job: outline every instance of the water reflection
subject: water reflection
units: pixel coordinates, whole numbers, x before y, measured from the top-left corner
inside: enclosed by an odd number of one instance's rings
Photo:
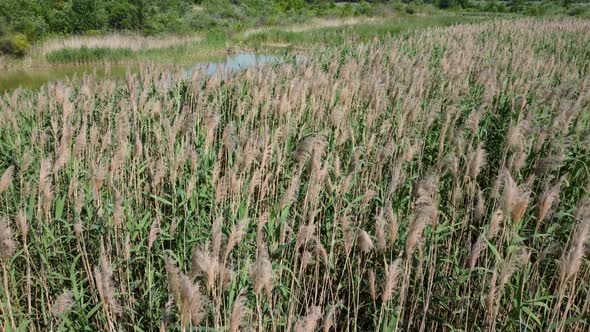
[[[224,62],[213,62],[198,64],[186,70],[186,76],[191,77],[195,69],[205,69],[205,71],[208,75],[212,75],[220,71],[225,71],[227,72],[254,67],[258,65],[267,64],[275,64],[281,62],[280,58],[276,56],[265,54],[243,53],[242,53],[227,57]]]

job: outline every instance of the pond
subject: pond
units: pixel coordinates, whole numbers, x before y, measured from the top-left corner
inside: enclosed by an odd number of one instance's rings
[[[93,74],[100,78],[109,77],[113,78],[124,77],[127,70],[136,71],[138,66],[120,65],[109,65],[109,70],[106,70],[106,64],[87,64],[85,65],[69,65],[41,68],[37,68],[0,71],[0,93],[13,90],[20,87],[35,89],[40,87],[46,83],[51,81],[80,78],[85,74]],[[252,67],[264,64],[274,64],[282,62],[281,58],[277,56],[268,54],[241,53],[226,57],[223,61],[213,62],[196,63],[185,68],[186,76],[190,77],[195,69],[203,69],[207,74],[211,75],[221,70],[228,71],[233,71]]]

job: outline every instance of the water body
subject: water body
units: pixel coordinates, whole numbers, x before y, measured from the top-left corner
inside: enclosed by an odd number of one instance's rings
[[[68,65],[43,68],[20,69],[16,70],[0,71],[0,93],[13,90],[20,87],[25,88],[36,89],[49,82],[59,80],[75,79],[81,77],[85,74],[92,74],[99,78],[117,78],[124,77],[127,71],[137,71],[137,66],[121,65],[110,65],[110,70],[105,70],[106,65],[89,64],[87,65]],[[210,75],[214,74],[220,71],[235,71],[265,64],[274,64],[282,62],[280,57],[268,54],[243,53],[228,56],[224,61],[197,63],[185,68],[185,73],[187,77],[191,77],[194,70],[202,70]]]
[[[237,70],[249,68],[264,64],[274,64],[282,62],[281,58],[273,55],[265,54],[241,53],[226,58],[225,61],[219,62],[213,62],[197,64],[186,70],[186,74],[189,78],[195,69],[199,68],[204,69],[208,75],[212,75],[220,71],[237,71]]]

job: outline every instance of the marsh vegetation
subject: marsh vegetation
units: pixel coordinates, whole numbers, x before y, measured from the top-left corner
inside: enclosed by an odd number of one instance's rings
[[[586,255],[590,228],[589,166],[590,158],[590,22],[576,19],[518,19],[431,28],[414,33],[357,41],[353,39],[307,53],[304,61],[292,60],[210,75],[204,69],[187,72],[147,64],[122,79],[99,79],[90,75],[76,81],[50,83],[36,90],[18,89],[0,96],[0,263],[2,267],[1,316],[5,330],[37,331],[60,330],[147,331],[157,330],[268,331],[503,331],[530,330],[587,331],[590,311],[590,266]]]

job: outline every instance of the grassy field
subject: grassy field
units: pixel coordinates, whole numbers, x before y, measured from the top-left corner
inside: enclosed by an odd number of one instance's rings
[[[196,61],[204,61],[226,54],[228,49],[253,48],[266,51],[277,48],[331,46],[336,46],[345,41],[352,41],[351,36],[355,36],[355,41],[365,42],[373,38],[409,32],[430,27],[447,26],[460,23],[481,22],[487,17],[456,15],[451,13],[422,16],[392,16],[380,18],[369,18],[319,19],[283,26],[270,26],[241,30],[215,30],[203,33],[199,36],[168,36],[147,38],[135,36],[118,35],[81,37],[48,40],[32,48],[30,55],[21,63],[14,63],[11,67],[42,67],[47,65],[81,63],[106,62],[137,62],[154,61],[162,63],[190,64]]]
[[[99,80],[89,76],[73,84],[52,83],[38,90],[17,90],[0,97],[0,257],[2,276],[0,316],[5,330],[34,331],[151,331],[155,330],[240,331],[588,331],[590,310],[590,267],[586,253],[590,230],[590,90],[590,22],[570,19],[520,19],[433,28],[414,33],[375,38],[361,27],[357,37],[328,29],[304,37],[326,44],[301,60],[211,76],[196,72],[191,78],[150,64],[120,80]],[[247,38],[262,43],[269,42],[262,31]],[[287,34],[278,38],[301,39]]]
[[[143,38],[131,35],[120,35],[85,37],[72,37],[68,39],[55,39],[36,46],[25,59],[16,61],[12,59],[3,64],[0,57],[0,93],[13,90],[19,87],[37,88],[52,80],[65,80],[93,73],[96,68],[100,78],[105,72],[105,64],[110,65],[113,78],[124,76],[126,67],[136,68],[138,64],[152,62],[164,65],[191,67],[199,63],[221,61],[230,54],[245,52],[255,52],[289,57],[294,53],[307,53],[311,48],[335,47],[345,42],[365,43],[375,38],[387,38],[394,35],[407,34],[431,27],[448,26],[461,23],[474,23],[492,19],[495,16],[481,17],[466,15],[446,15],[434,14],[426,16],[402,16],[374,18],[362,17],[338,19],[317,19],[298,24],[275,27],[264,26],[259,28],[231,31],[210,31],[201,35],[189,37],[170,36],[170,40],[160,37]]]

